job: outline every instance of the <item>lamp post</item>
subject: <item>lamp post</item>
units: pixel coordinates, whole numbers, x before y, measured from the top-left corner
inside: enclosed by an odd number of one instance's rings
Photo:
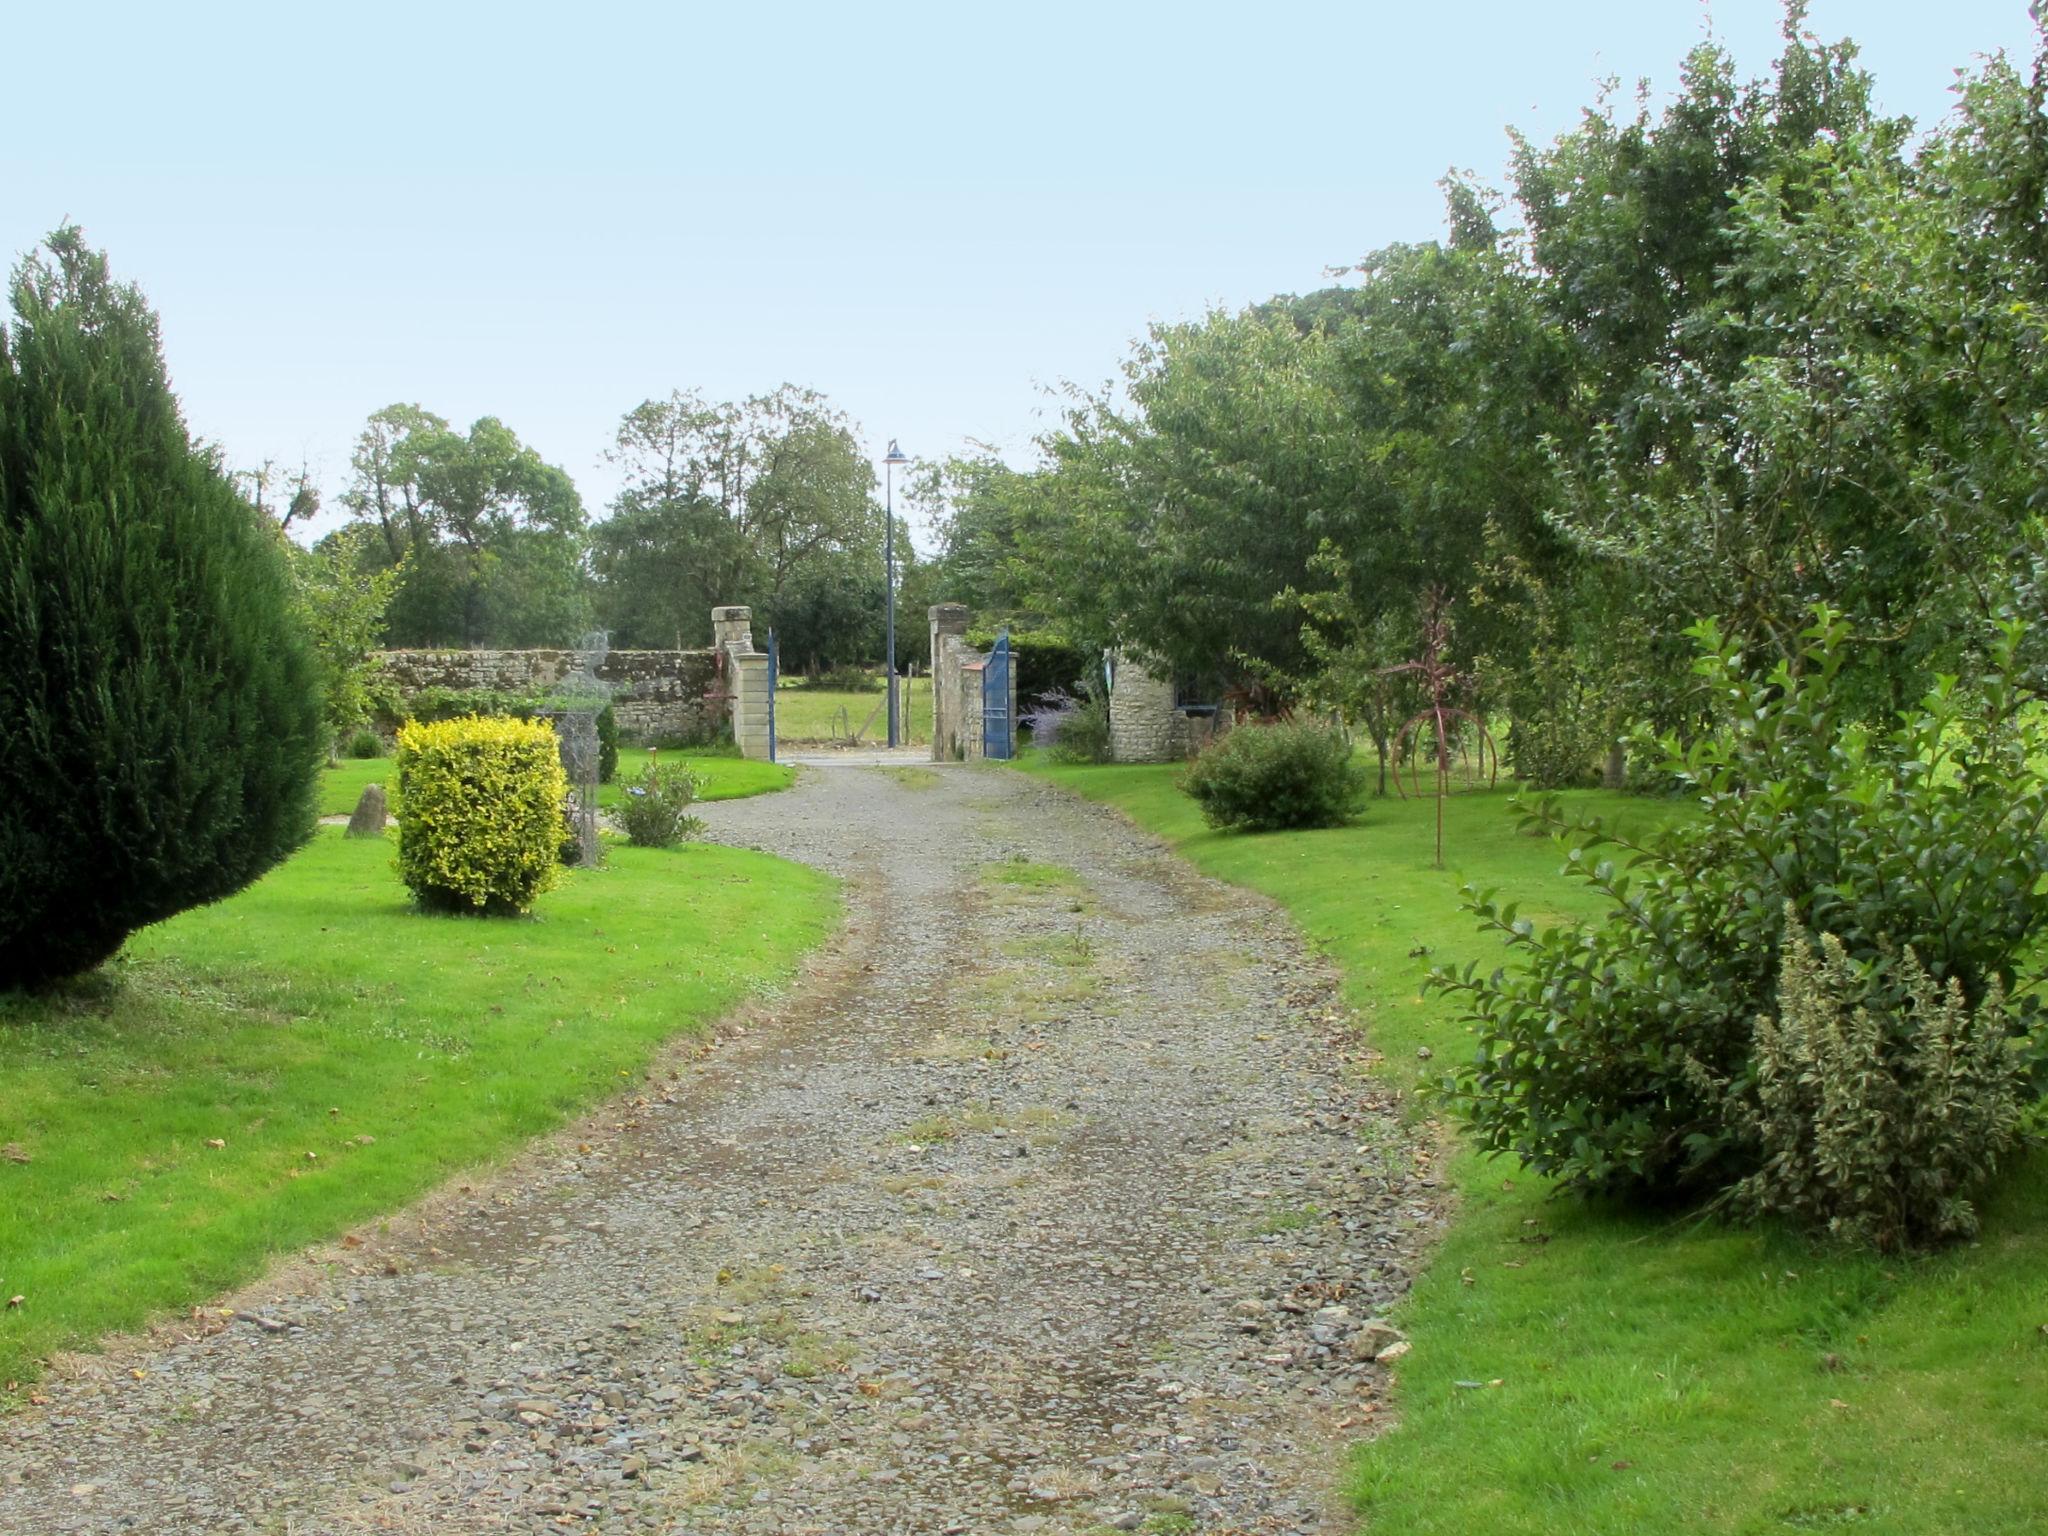
[[[887,744],[892,749],[900,746],[900,723],[895,631],[896,582],[894,556],[893,468],[910,462],[892,438],[885,459],[885,543],[887,690]]]

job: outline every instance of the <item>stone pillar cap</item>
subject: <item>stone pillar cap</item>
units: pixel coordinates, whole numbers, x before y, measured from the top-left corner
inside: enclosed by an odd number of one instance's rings
[[[747,619],[751,617],[751,609],[747,606],[721,606],[713,608],[712,615],[714,622]]]
[[[970,615],[966,604],[947,602],[930,606],[929,616],[932,621],[941,623],[956,620],[964,624]]]

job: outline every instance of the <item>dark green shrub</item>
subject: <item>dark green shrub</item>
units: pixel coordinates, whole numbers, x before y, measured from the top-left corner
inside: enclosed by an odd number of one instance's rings
[[[1351,744],[1340,732],[1299,722],[1241,725],[1227,732],[1192,762],[1182,778],[1181,787],[1197,801],[1207,822],[1214,827],[1256,831],[1337,826],[1350,818],[1366,787],[1365,773],[1354,763]]]
[[[14,275],[13,325],[0,331],[0,711],[0,988],[44,982],[103,962],[134,929],[232,893],[271,868],[312,834],[316,778],[330,745],[310,646],[299,626],[280,536],[187,433],[166,377],[155,319],[136,289],[111,280],[105,259],[64,228]]]
[[[619,752],[619,729],[614,707],[609,703],[596,715],[596,726],[599,742],[599,778],[601,783],[609,784],[616,780]]]
[[[1970,711],[1950,678],[1891,729],[1861,729],[1845,719],[1833,685],[1852,644],[1847,626],[1824,608],[1805,635],[1802,665],[1750,676],[1711,624],[1694,631],[1705,653],[1695,667],[1717,702],[1722,727],[1690,747],[1638,738],[1699,799],[1701,814],[1633,844],[1590,822],[1568,824],[1547,801],[1529,820],[1571,835],[1568,871],[1609,898],[1609,914],[1592,923],[1540,930],[1486,893],[1473,893],[1468,907],[1512,947],[1506,968],[1431,979],[1461,1002],[1478,1046],[1445,1087],[1484,1148],[1518,1156],[1540,1171],[1590,1188],[1718,1191],[1756,1171],[1765,1154],[1747,1117],[1730,1109],[1756,1096],[1755,1020],[1774,1012],[1787,908],[1807,932],[1831,935],[1866,979],[1861,1003],[1880,1017],[1907,1018],[1913,1007],[1907,948],[1944,989],[1954,980],[1973,1009],[2002,989],[2015,1031],[2037,1016],[2037,1004],[2016,994],[2016,966],[2048,925],[2048,792],[2033,765],[2048,748],[2048,735],[2008,681],[2020,626],[2002,630]],[[1601,844],[1623,849],[1623,863],[1592,857]]]
[[[688,813],[702,787],[703,779],[680,766],[667,766],[651,760],[634,782],[626,786],[616,818],[629,840],[637,846],[668,847],[702,832],[703,822]]]
[[[355,732],[349,739],[346,753],[352,758],[360,760],[375,759],[383,755],[384,744],[374,731],[363,729]]]
[[[1016,676],[1016,689],[1020,712],[1055,694],[1094,686],[1101,678],[1101,654],[1074,644],[1053,630],[1011,630],[1010,645]],[[991,650],[1000,631],[985,629],[969,633],[968,643],[981,651]]]

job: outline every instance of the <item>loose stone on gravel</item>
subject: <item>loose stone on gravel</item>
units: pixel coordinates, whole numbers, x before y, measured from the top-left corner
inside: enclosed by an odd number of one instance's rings
[[[848,879],[848,926],[809,982],[686,1067],[683,1058],[494,1182],[442,1198],[190,1327],[51,1379],[47,1404],[0,1425],[0,1531],[359,1532],[1044,1533],[1138,1530],[1164,1519],[1219,1534],[1348,1530],[1329,1493],[1343,1444],[1369,1432],[1404,1339],[1383,1320],[1441,1219],[1429,1164],[1379,1090],[1340,1069],[1353,1050],[1330,974],[1266,902],[1207,881],[1117,817],[1016,773],[950,768],[916,792],[873,769],[808,770],[788,793],[703,808],[713,837],[818,864]],[[1052,887],[986,877],[1016,855],[1072,873]]]

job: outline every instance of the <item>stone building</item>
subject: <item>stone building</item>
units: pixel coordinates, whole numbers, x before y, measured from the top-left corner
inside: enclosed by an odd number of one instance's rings
[[[1109,705],[1111,757],[1117,763],[1152,763],[1181,761],[1195,754],[1228,725],[1228,717],[1214,702],[1204,703],[1185,698],[1172,679],[1159,676],[1126,654],[1117,654],[1112,660]]]

